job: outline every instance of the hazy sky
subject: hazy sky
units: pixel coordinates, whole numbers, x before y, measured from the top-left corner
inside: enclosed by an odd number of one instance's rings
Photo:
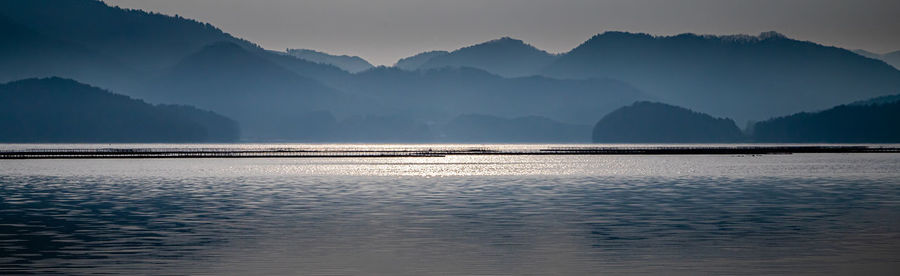
[[[563,52],[569,50],[595,34],[610,30],[628,31],[664,35],[690,32],[708,34],[757,34],[764,31],[775,30],[794,38],[854,49],[861,48],[877,52],[900,51],[900,0],[890,0],[608,0],[294,0],[105,0],[108,4],[183,16],[211,23],[236,36],[255,42],[268,49],[307,48],[338,54],[358,55],[375,64],[390,65],[400,58],[427,50],[450,50],[503,36],[518,38],[550,52]]]

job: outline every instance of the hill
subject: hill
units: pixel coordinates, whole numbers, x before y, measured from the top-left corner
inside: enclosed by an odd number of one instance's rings
[[[347,73],[333,66],[307,61],[281,53],[268,51],[248,41],[234,37],[211,25],[182,17],[109,6],[102,1],[92,0],[0,0],[0,15],[49,39],[77,45],[93,53],[102,53],[104,57],[116,61],[129,70],[136,72],[135,79],[123,79],[118,75],[110,74],[90,79],[91,83],[113,83],[126,95],[138,89],[143,82],[163,73],[186,57],[210,44],[224,41],[238,45],[250,52],[273,62],[300,75],[326,79],[338,79]],[[101,60],[90,55],[74,53],[70,58],[79,61],[73,65],[79,68],[95,68]],[[32,55],[22,59],[31,62],[35,70],[58,72],[61,65],[40,62],[42,57]],[[79,77],[72,74],[53,74],[68,77]]]
[[[753,137],[756,142],[792,142],[815,143],[895,143],[900,142],[900,113],[900,101],[890,101],[886,104],[870,100],[871,104],[861,104],[843,105],[815,113],[799,113],[788,116],[780,117],[757,123],[753,126]]]
[[[282,139],[302,137],[305,129],[316,129],[321,122],[311,121],[308,113],[319,110],[337,109],[336,104],[341,102],[340,93],[314,80],[303,77],[247,50],[236,44],[229,42],[220,42],[212,44],[189,56],[154,80],[140,93],[141,97],[153,102],[185,104],[193,105],[220,113],[235,119],[244,126],[243,130],[248,138],[278,138]]]
[[[900,101],[900,94],[896,94],[898,95],[891,95],[878,97],[866,100],[854,102],[849,104],[850,105],[865,105],[882,104],[886,104]]]
[[[356,75],[337,88],[364,99],[366,106],[359,107],[359,111],[393,114],[405,114],[422,121],[442,123],[462,114],[479,114],[510,118],[528,116],[540,116],[567,123],[578,124],[590,124],[600,117],[616,108],[648,97],[626,83],[607,79],[573,80],[559,80],[539,76],[507,79],[475,68],[447,68],[413,72],[392,68],[379,67]]]
[[[459,49],[443,55],[435,54],[416,69],[423,70],[447,67],[473,67],[506,77],[518,77],[535,75],[540,69],[549,64],[557,57],[516,39],[504,37],[498,39]]]
[[[595,126],[593,130],[593,142],[598,143],[719,143],[738,142],[744,140],[743,134],[731,119],[717,118],[687,109],[666,104],[650,102],[639,102],[632,105],[621,108],[603,117]]]
[[[429,51],[427,52],[420,53],[413,56],[400,59],[394,66],[394,67],[405,70],[410,71],[416,70],[424,64],[433,57],[445,55],[450,53],[446,51]]]
[[[308,49],[287,49],[286,53],[292,56],[317,63],[333,65],[351,73],[356,73],[373,68],[374,66],[367,61],[357,56],[339,55],[333,55],[326,53]]]
[[[236,141],[239,136],[238,126],[234,121],[214,113],[187,106],[153,105],[121,95],[114,94],[107,91],[70,80],[57,78],[23,80],[0,85],[0,141],[5,142],[188,142]]]
[[[106,86],[119,86],[135,77],[134,71],[113,58],[109,57],[78,44],[49,37],[35,31],[27,27],[12,21],[6,17],[0,14],[0,71],[0,82],[5,82],[34,77],[66,76],[83,81],[102,84]]]
[[[593,37],[556,60],[542,71],[544,75],[560,78],[583,78],[606,77],[622,80],[663,101],[711,114],[733,118],[739,121],[758,120],[781,114],[789,114],[802,110],[817,110],[848,102],[895,93],[900,89],[900,71],[882,62],[863,57],[846,50],[788,38],[775,32],[764,33],[757,36],[717,36],[686,34],[674,36],[663,36],[618,32],[608,32]]]

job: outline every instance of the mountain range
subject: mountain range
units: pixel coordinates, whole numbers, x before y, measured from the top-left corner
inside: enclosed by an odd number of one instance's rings
[[[606,32],[593,37],[570,51],[557,55],[551,55],[536,49],[526,50],[530,47],[520,41],[506,38],[460,49],[446,54],[433,56],[416,69],[421,70],[439,66],[449,66],[481,68],[502,75],[509,72],[505,65],[516,65],[518,75],[538,75],[561,79],[611,78],[623,81],[660,100],[715,115],[733,118],[740,122],[756,121],[804,110],[818,110],[843,103],[896,93],[900,84],[900,71],[882,62],[861,56],[848,50],[791,39],[774,32],[763,33],[757,36],[739,35],[719,36],[687,34],[664,36],[622,32]]]
[[[570,51],[557,54],[548,53],[520,40],[505,37],[450,51],[430,51],[399,60],[393,67],[375,67],[359,57],[332,55],[312,50],[272,51],[231,35],[211,25],[186,18],[113,7],[97,0],[7,0],[0,3],[0,82],[55,76],[72,79],[155,104],[191,105],[227,116],[239,124],[244,141],[443,141],[447,139],[502,141],[503,134],[515,141],[573,141],[591,136],[587,133],[560,137],[514,134],[526,124],[538,129],[557,129],[561,134],[593,124],[614,110],[638,101],[663,102],[720,117],[732,118],[740,123],[811,111],[900,92],[900,71],[883,62],[843,49],[791,39],[779,34],[716,36],[688,34],[664,36],[609,31],[593,37]],[[488,135],[489,126],[504,123],[520,126]]]
[[[860,49],[854,50],[854,52],[862,56],[883,61],[888,64],[896,68],[900,69],[900,51],[896,51],[883,54],[879,54]]]

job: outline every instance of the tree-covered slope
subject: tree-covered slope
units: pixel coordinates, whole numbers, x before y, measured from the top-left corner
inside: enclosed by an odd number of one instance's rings
[[[843,105],[822,111],[811,113],[804,112],[782,117],[775,118],[757,123],[753,126],[753,136],[755,141],[760,142],[849,143],[895,143],[900,142],[900,102],[896,101],[879,102],[873,101],[869,104],[861,104]]]
[[[114,94],[107,91],[70,80],[58,78],[28,79],[0,85],[0,141],[5,142],[188,142],[233,141],[238,139],[240,134],[237,124],[233,121],[217,114],[187,106],[155,106],[126,96]]]
[[[605,116],[597,122],[593,130],[593,142],[598,143],[701,143],[738,142],[744,140],[743,134],[731,119],[715,118],[711,116],[680,107],[660,103],[648,102],[639,102],[632,105],[621,108]]]

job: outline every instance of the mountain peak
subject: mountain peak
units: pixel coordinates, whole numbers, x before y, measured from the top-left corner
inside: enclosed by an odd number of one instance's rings
[[[513,38],[506,36],[503,37],[459,49],[451,53],[454,53],[467,50],[483,48],[501,48],[506,49],[515,48],[522,49],[530,51],[542,52],[547,53],[521,40]]]
[[[762,40],[775,39],[789,39],[788,37],[783,34],[780,33],[775,31],[766,31],[768,32],[763,32],[758,35],[758,38]]]
[[[553,61],[557,57],[520,40],[509,37],[501,37],[501,38],[458,49],[446,54],[439,54],[430,58],[416,69],[431,69],[445,67],[469,67],[476,68],[506,77],[518,77],[534,75],[542,68]]]
[[[362,58],[357,56],[341,55],[336,55],[309,49],[286,49],[287,54],[301,59],[316,63],[332,65],[351,73],[355,73],[368,70],[374,67],[371,63]]]
[[[507,36],[505,36],[500,38],[491,40],[483,43],[481,44],[514,44],[527,45],[524,41]]]

